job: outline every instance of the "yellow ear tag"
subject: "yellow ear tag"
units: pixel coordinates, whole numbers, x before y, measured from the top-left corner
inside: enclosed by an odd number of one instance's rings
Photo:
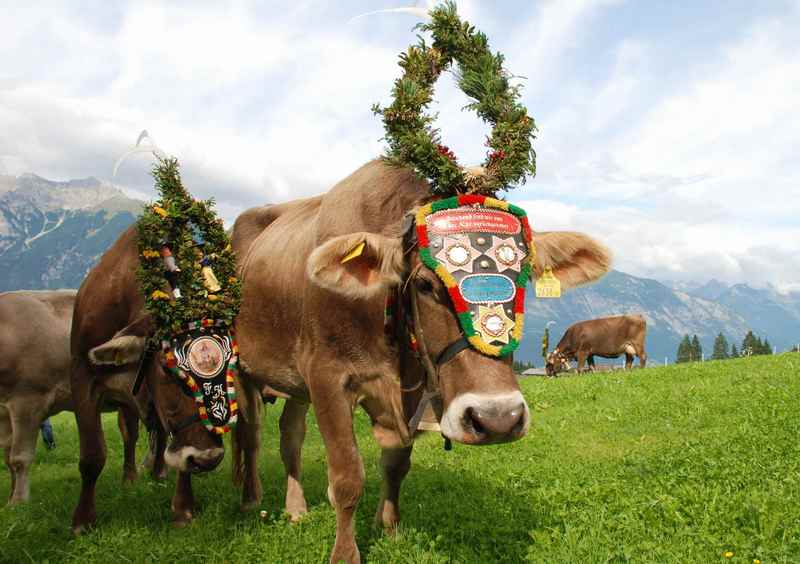
[[[361,242],[355,247],[345,256],[341,259],[340,263],[343,264],[355,258],[356,258],[362,254],[365,247],[365,242]]]
[[[561,298],[561,283],[552,272],[551,268],[547,267],[542,275],[535,281],[535,293],[537,298]]]

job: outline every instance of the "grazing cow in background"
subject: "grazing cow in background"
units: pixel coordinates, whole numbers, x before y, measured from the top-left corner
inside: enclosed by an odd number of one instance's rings
[[[617,358],[623,354],[626,358],[625,369],[631,369],[634,356],[638,356],[642,368],[646,366],[647,355],[645,350],[646,320],[640,315],[625,315],[582,321],[574,324],[569,327],[555,349],[547,356],[546,367],[547,375],[555,375],[568,369],[570,361],[577,360],[579,373],[584,370],[584,364],[588,361],[589,370],[595,371],[594,356],[609,358]]]
[[[446,287],[434,273],[423,266],[405,220],[408,214],[432,200],[427,183],[410,171],[373,160],[322,196],[244,212],[234,226],[233,245],[238,250],[243,284],[243,302],[236,326],[244,377],[257,389],[271,389],[291,398],[281,419],[281,453],[288,473],[287,510],[295,517],[306,509],[299,477],[307,405],[312,402],[328,456],[328,496],[337,513],[337,531],[331,561],[359,562],[353,519],[364,481],[364,470],[353,432],[353,410],[360,404],[371,418],[374,436],[382,449],[383,487],[375,520],[390,529],[399,522],[399,487],[409,469],[413,438],[409,422],[424,394],[425,362],[439,377],[438,417],[446,438],[474,446],[517,440],[525,434],[530,422],[529,410],[520,391],[509,358],[488,357],[469,347],[452,348],[463,336]],[[549,266],[567,288],[599,278],[608,270],[610,259],[605,247],[579,233],[535,233],[537,274]],[[390,327],[394,339],[385,338],[387,296],[400,294]],[[412,316],[422,363],[408,345],[408,316]]]
[[[37,437],[40,426],[46,418],[65,410],[71,410],[69,332],[76,292],[72,290],[55,291],[19,291],[0,294],[0,447],[5,448],[5,461],[11,474],[11,491],[9,503],[23,502],[29,499],[28,469],[34,457]],[[139,419],[135,412],[121,409],[119,413],[119,424],[125,445],[125,459],[123,467],[123,482],[136,479],[135,445],[138,435]],[[155,475],[162,471],[156,465]]]

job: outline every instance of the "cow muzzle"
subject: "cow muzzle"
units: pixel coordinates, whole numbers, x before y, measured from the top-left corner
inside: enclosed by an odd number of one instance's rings
[[[529,409],[520,391],[503,394],[487,394],[465,393],[458,396],[450,402],[441,419],[441,429],[445,437],[461,443],[473,445],[482,445],[509,442],[522,438],[527,432],[530,422]]]
[[[191,446],[184,446],[174,450],[168,448],[165,452],[164,458],[166,463],[171,467],[181,472],[197,474],[212,471],[220,464],[224,457],[224,447],[212,448],[201,450]]]

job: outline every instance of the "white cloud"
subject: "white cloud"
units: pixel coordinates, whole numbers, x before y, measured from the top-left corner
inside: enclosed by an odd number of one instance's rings
[[[383,15],[346,22],[364,9],[365,3],[194,3],[190,11],[183,6],[145,1],[125,4],[22,4],[0,22],[0,173],[34,172],[58,179],[93,175],[107,178],[117,157],[133,142],[141,129],[148,128],[165,151],[180,157],[187,185],[201,197],[215,196],[228,220],[246,206],[319,193],[381,151],[382,126],[369,110],[373,102],[387,102],[390,85],[398,75],[397,55],[414,37],[410,16]],[[675,57],[672,42],[659,43],[653,34],[618,25],[625,10],[636,9],[635,3],[581,0],[519,3],[503,11],[495,3],[459,2],[460,11],[488,34],[493,48],[506,53],[508,70],[525,77],[525,100],[540,127],[538,178],[510,197],[529,200],[535,226],[578,229],[594,234],[614,248],[619,268],[637,274],[664,278],[745,280],[789,286],[800,279],[800,268],[794,252],[800,229],[800,168],[795,157],[800,121],[800,52],[795,48],[799,9],[779,17],[767,13],[745,30],[732,30],[723,43],[706,44],[702,56]],[[447,77],[437,85],[437,110],[444,140],[466,163],[483,159],[482,137],[486,129],[473,114],[461,111],[465,99]],[[117,180],[131,189],[150,194],[149,164],[141,155],[125,163]],[[386,0],[368,9],[412,4]]]

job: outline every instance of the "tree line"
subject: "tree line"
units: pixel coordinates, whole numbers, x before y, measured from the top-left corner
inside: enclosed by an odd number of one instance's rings
[[[738,350],[735,343],[730,344],[725,336],[721,333],[715,338],[711,360],[719,360],[756,355],[769,355],[773,353],[773,349],[766,336],[763,340],[748,330]],[[678,363],[698,361],[703,359],[703,348],[696,334],[690,337],[687,333],[679,344],[676,357]]]

